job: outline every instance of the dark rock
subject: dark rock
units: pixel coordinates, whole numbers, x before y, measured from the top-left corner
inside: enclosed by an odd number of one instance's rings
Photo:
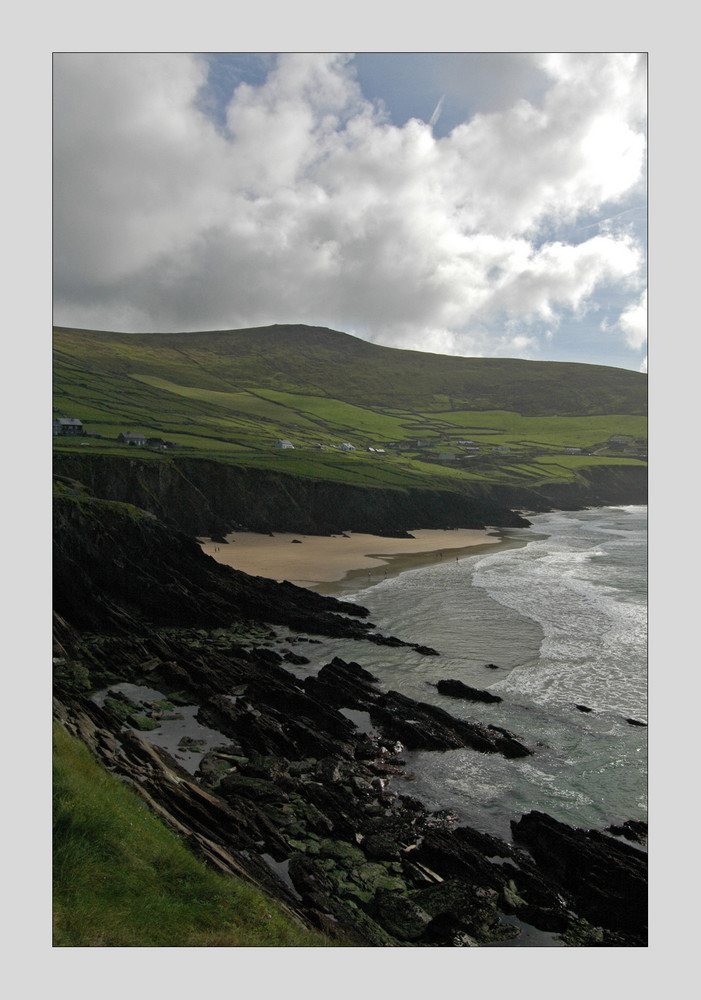
[[[326,784],[336,784],[340,783],[342,779],[341,768],[341,759],[332,757],[319,760],[315,772],[316,779]]]
[[[516,740],[512,746],[502,733],[496,734],[480,724],[454,718],[442,709],[425,703],[416,702],[393,690],[379,697],[369,709],[372,720],[388,735],[399,740],[409,749],[432,749],[443,750],[467,746],[482,752],[504,752],[508,749],[509,756],[516,753],[531,753],[524,747],[517,751]]]
[[[289,662],[296,665],[305,665],[310,663],[310,659],[301,654],[297,654],[289,650],[284,652],[282,657],[285,662]]]
[[[330,663],[321,668],[316,677],[307,677],[304,681],[305,691],[317,698],[337,708],[346,707],[366,710],[378,693],[375,688],[376,678],[358,664],[352,661],[348,663],[336,657]]]
[[[632,726],[643,727],[647,728],[647,723],[637,720],[633,718],[626,718],[626,722]]]
[[[465,837],[461,837],[458,831],[440,830],[431,830],[425,834],[416,850],[412,852],[411,858],[412,862],[422,864],[443,879],[459,877],[475,883],[499,889],[508,877],[502,866],[494,864],[486,859],[480,843],[476,846]],[[501,856],[509,853],[509,845],[503,844],[498,847],[491,845],[489,849],[498,851]]]
[[[257,660],[268,665],[276,665],[283,662],[283,658],[281,654],[276,651],[262,646],[255,649],[255,656]]]
[[[410,644],[401,640],[394,636],[386,636],[379,634],[373,634],[367,636],[368,639],[379,645],[394,647],[409,646]]]
[[[373,902],[373,912],[378,922],[392,935],[402,941],[415,941],[422,937],[431,921],[431,916],[410,898],[396,892],[378,887],[375,894]]]
[[[591,713],[593,710],[585,705],[577,704],[575,706],[578,711],[585,713]]]
[[[530,755],[533,753],[522,744],[506,729],[491,724],[487,726],[487,730],[493,733],[500,734],[497,738],[497,749],[506,757],[511,759]]]
[[[648,828],[647,822],[641,821],[627,820],[621,825],[612,825],[605,831],[617,836],[621,836],[629,840],[642,845],[647,844]]]
[[[260,778],[256,778],[238,774],[231,774],[222,778],[218,789],[219,793],[229,802],[238,798],[245,798],[257,802],[275,802],[288,801],[288,795],[279,788],[277,784]]]
[[[455,718],[439,707],[416,701],[395,691],[379,692],[374,677],[356,663],[347,663],[339,658],[335,659],[321,669],[316,677],[305,677],[304,688],[307,693],[336,707],[344,707],[368,712],[373,723],[385,736],[398,741],[410,749],[446,750],[467,746],[482,752],[499,752],[509,757],[529,755],[530,751],[505,730],[490,729],[479,724]]]
[[[594,925],[630,935],[638,945],[645,944],[647,937],[647,858],[644,853],[594,830],[584,831],[567,826],[542,813],[533,811],[511,825],[514,837],[525,844],[539,866],[574,899],[576,912]]]
[[[289,876],[295,888],[307,905],[313,907],[325,916],[324,923],[331,917],[356,942],[363,945],[377,946],[396,945],[398,940],[389,934],[366,914],[354,907],[350,907],[338,898],[336,885],[316,860],[300,854],[292,854],[289,866]]]
[[[400,849],[394,837],[390,834],[374,834],[365,838],[363,842],[363,848],[368,858],[372,860],[382,860],[395,861],[399,859],[400,855]]]
[[[497,906],[499,898],[497,892],[491,889],[472,884],[463,879],[456,878],[429,886],[411,894],[410,899],[417,907],[431,915],[432,919],[426,930],[426,936],[440,944],[486,943],[513,937],[517,933],[513,927],[501,923]],[[467,934],[471,941],[466,943],[460,940],[462,934]]]
[[[436,686],[440,694],[473,701],[488,703],[498,703],[502,701],[502,698],[487,691],[476,689],[469,686],[458,680],[452,680],[446,679],[437,681]]]

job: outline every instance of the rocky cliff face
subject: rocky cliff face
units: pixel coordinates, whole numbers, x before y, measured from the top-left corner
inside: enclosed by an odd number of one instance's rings
[[[374,626],[360,620],[368,614],[362,607],[312,593],[288,583],[278,584],[260,577],[253,577],[222,565],[205,555],[195,540],[181,532],[170,530],[149,513],[119,502],[97,500],[91,496],[55,496],[54,501],[53,528],[54,611],[77,629],[129,635],[147,626],[209,627],[224,626],[243,620],[281,624],[300,631],[313,630],[321,634],[365,637]]]
[[[527,526],[528,522],[514,511],[521,509],[543,511],[556,507],[571,509],[597,505],[647,502],[647,470],[643,467],[603,467],[585,474],[577,484],[553,483],[539,490],[476,487],[471,495],[445,491],[370,488],[306,479],[272,471],[239,468],[205,460],[176,457],[166,461],[97,456],[56,454],[55,473],[82,482],[95,497],[131,503],[155,515],[166,524],[194,536],[221,537],[229,531],[242,529],[260,532],[285,531],[312,534],[333,534],[348,530],[400,537],[413,528],[480,528],[490,525],[505,527]]]

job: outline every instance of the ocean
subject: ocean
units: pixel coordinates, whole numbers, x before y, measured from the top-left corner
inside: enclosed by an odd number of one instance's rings
[[[296,668],[300,675],[315,671],[333,655],[358,662],[377,677],[381,686],[442,707],[454,715],[507,729],[535,752],[530,757],[512,760],[467,749],[444,752],[403,752],[408,778],[393,779],[394,790],[421,798],[431,809],[452,809],[462,823],[511,841],[510,821],[535,808],[575,826],[601,829],[628,819],[647,820],[647,727],[647,696],[647,506],[625,506],[531,515],[532,527],[503,530],[504,544],[471,556],[446,553],[434,565],[413,569],[342,596],[369,609],[371,619],[382,632],[436,648],[440,657],[423,656],[415,651],[346,640],[327,640],[296,649],[313,659],[311,666]],[[501,704],[482,704],[441,696],[433,685],[441,678],[458,680],[501,696]]]

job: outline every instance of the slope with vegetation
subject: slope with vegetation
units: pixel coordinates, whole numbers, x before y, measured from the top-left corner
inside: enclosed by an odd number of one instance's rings
[[[332,330],[300,326],[278,326],[248,330],[178,334],[124,334],[54,328],[54,413],[79,418],[87,434],[79,438],[54,437],[57,472],[85,482],[97,495],[136,503],[193,534],[222,534],[236,525],[265,530],[333,531],[347,529],[400,533],[417,526],[468,526],[516,524],[508,509],[646,502],[646,376],[630,371],[590,365],[498,359],[448,357],[381,347]],[[143,434],[148,443],[140,448],[117,439],[126,432]],[[327,515],[356,511],[343,523],[330,523]],[[275,447],[282,439],[293,443],[293,448]],[[430,513],[423,498],[431,493]]]
[[[576,478],[579,473],[610,463],[625,469],[645,464],[647,378],[639,373],[602,366],[509,359],[459,358],[384,348],[335,331],[301,326],[277,326],[250,330],[179,334],[122,334],[54,328],[54,412],[78,417],[92,436],[80,440],[56,439],[57,450],[125,454],[134,450],[116,440],[127,430],[167,444],[165,449],[244,467],[272,469],[307,478],[390,488],[417,487],[470,491],[473,486],[529,485]],[[278,440],[291,440],[294,449],[275,448]],[[338,451],[342,443],[352,444],[354,451]]]

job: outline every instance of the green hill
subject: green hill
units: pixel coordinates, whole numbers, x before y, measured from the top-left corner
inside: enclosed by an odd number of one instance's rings
[[[54,414],[79,418],[91,436],[78,440],[55,438],[56,448],[124,452],[129,448],[116,440],[127,430],[169,443],[166,448],[240,465],[278,469],[311,478],[339,480],[368,485],[455,488],[468,482],[513,485],[572,478],[581,469],[603,464],[639,464],[646,451],[647,377],[633,371],[584,364],[445,356],[381,347],[335,331],[307,326],[276,326],[244,330],[162,334],[125,334],[54,327]],[[290,440],[294,449],[275,448],[278,440]],[[352,453],[338,450],[346,442],[354,447]]]

